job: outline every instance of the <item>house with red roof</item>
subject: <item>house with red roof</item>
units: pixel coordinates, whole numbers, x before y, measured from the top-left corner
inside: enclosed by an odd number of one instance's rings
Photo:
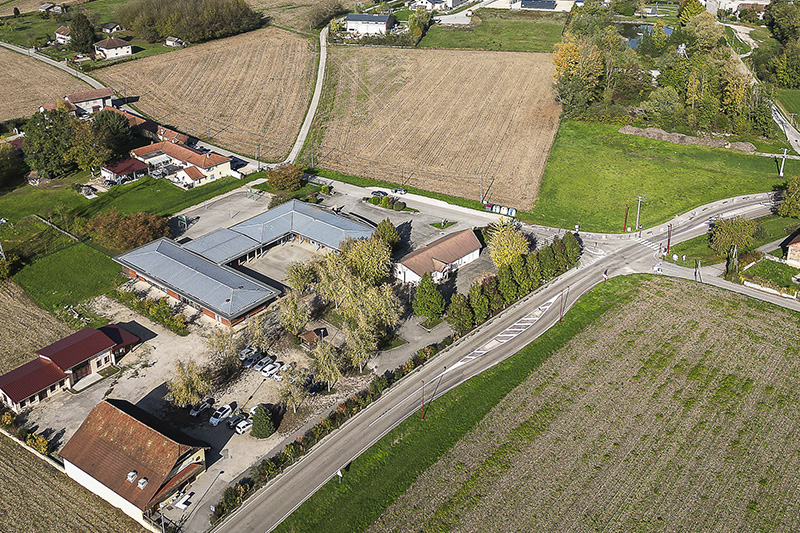
[[[231,158],[212,152],[202,152],[178,142],[163,141],[132,150],[131,155],[148,165],[154,177],[164,177],[185,188],[192,188],[228,176],[240,177],[239,173],[231,169]]]
[[[394,266],[394,276],[403,283],[418,283],[426,273],[431,273],[434,282],[438,283],[444,280],[449,273],[477,259],[482,246],[472,228],[444,236],[427,245],[423,246],[401,258]]]
[[[159,504],[197,479],[206,470],[205,451],[211,449],[207,444],[192,438],[127,401],[116,399],[106,399],[96,406],[60,452],[68,476],[152,530],[151,519],[157,516]]]
[[[98,112],[107,106],[111,106],[114,94],[112,88],[102,88],[100,89],[94,89],[66,95],[63,99],[70,104],[75,105],[77,114],[92,114]]]
[[[17,413],[28,407],[38,404],[52,395],[72,387],[81,379],[116,364],[118,359],[129,351],[140,339],[117,325],[111,324],[98,329],[88,327],[37,351],[38,358],[0,376],[0,398],[4,404]]]
[[[101,176],[107,182],[112,182],[118,184],[129,180],[133,180],[147,174],[148,166],[141,161],[131,158],[124,158],[124,159],[113,161],[102,166],[101,169]]]

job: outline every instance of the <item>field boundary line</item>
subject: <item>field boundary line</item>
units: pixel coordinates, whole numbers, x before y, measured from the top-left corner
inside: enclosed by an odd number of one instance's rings
[[[310,131],[312,123],[316,113],[321,96],[326,69],[327,59],[327,39],[329,28],[326,26],[320,33],[319,39],[320,47],[318,65],[314,91],[308,108],[296,140],[290,151],[288,156],[284,163],[294,163],[297,159],[304,146],[307,137]]]
[[[15,437],[0,427],[0,432],[10,440],[16,444],[44,461],[61,472],[62,473],[66,474],[63,464],[52,457],[42,454],[31,448],[26,444]]]
[[[62,233],[70,238],[76,242],[79,242],[80,239],[65,230],[62,229],[37,214],[33,214],[32,216],[52,228]]]

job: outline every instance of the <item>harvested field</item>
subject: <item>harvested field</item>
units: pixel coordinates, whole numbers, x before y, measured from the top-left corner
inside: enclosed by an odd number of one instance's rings
[[[34,303],[26,293],[17,284],[10,280],[0,282],[0,329],[2,333],[0,345],[0,374],[7,372],[20,365],[34,359],[34,351],[48,345],[73,332],[70,327]]]
[[[79,485],[41,460],[12,442],[6,436],[0,436],[0,489],[0,517],[4,531],[19,533],[69,532],[79,533],[100,532],[106,533],[115,532],[125,533],[146,531],[141,526],[123,513]]]
[[[260,149],[261,158],[272,162],[285,159],[297,136],[312,94],[316,67],[314,41],[277,28],[259,30],[170,53],[112,66],[97,71],[97,76],[121,95],[139,96],[135,106],[156,121],[218,144],[242,154],[252,156]]]
[[[487,201],[527,209],[533,205],[551,145],[557,130],[560,109],[551,93],[553,67],[551,54],[481,52],[471,51],[331,47],[325,88],[312,135],[315,143],[315,166],[345,174],[391,181],[422,189],[475,200],[479,199],[482,179]]]
[[[535,370],[529,379],[511,392],[468,434],[421,476],[370,530],[375,531],[485,531],[488,523],[494,531],[797,531],[800,521],[796,500],[800,474],[800,410],[800,361],[797,356],[800,332],[797,313],[706,286],[670,279],[643,279],[638,297],[628,304],[611,309]]]
[[[248,2],[254,9],[272,17],[271,23],[278,26],[291,28],[307,32],[309,31],[309,13],[314,5],[326,0],[248,0]],[[347,10],[351,10],[356,6],[357,2],[353,0],[344,0],[342,3]]]
[[[49,66],[42,62],[4,48],[0,48],[0,65],[4,74],[0,77],[0,93],[2,97],[2,105],[0,105],[0,122],[14,118],[27,117],[33,115],[41,104],[62,100],[65,94],[90,89],[88,85],[83,82],[56,68]]]
[[[13,14],[14,7],[19,8],[20,12],[24,13],[37,11],[39,7],[44,2],[41,0],[8,0],[5,2],[0,1],[0,16],[5,16]],[[74,5],[82,3],[88,0],[74,0],[65,2],[58,5]]]

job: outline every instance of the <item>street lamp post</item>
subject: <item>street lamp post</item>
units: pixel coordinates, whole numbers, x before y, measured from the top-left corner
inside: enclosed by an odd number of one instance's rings
[[[640,228],[639,224],[640,218],[640,213],[641,203],[643,199],[646,199],[646,197],[641,195],[637,195],[638,203],[637,207],[636,228],[638,231]]]
[[[425,383],[424,380],[420,380],[422,381],[422,402],[421,407],[422,405],[421,414],[421,418],[424,422],[424,411],[425,407],[424,394]]]

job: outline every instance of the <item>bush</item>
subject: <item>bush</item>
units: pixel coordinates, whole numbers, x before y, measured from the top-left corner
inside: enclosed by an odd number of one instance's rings
[[[331,191],[331,187],[328,185],[325,185],[321,186],[321,193],[324,194],[330,194]]]
[[[84,228],[86,232],[90,234],[97,243],[112,250],[122,252],[141,246],[158,238],[171,235],[167,218],[144,212],[122,215],[113,208],[96,216],[89,221]]]
[[[292,164],[282,165],[267,172],[267,182],[270,187],[283,191],[296,191],[302,187],[302,179],[304,174],[302,167]]]
[[[394,211],[402,211],[406,208],[406,204],[404,202],[400,201],[396,201],[393,206]]]
[[[370,199],[369,197],[369,202],[374,205],[379,205],[381,201],[382,200],[378,197],[371,197]]]
[[[270,412],[263,406],[259,406],[256,411],[253,417],[253,425],[251,433],[252,433],[253,437],[261,439],[271,436],[275,431],[275,427],[272,421]]]
[[[271,209],[289,201],[294,197],[290,193],[282,192],[274,195],[269,204],[269,209]]]
[[[44,455],[48,454],[50,450],[50,443],[47,438],[42,435],[31,433],[25,437],[25,443],[30,447],[36,451]]]

